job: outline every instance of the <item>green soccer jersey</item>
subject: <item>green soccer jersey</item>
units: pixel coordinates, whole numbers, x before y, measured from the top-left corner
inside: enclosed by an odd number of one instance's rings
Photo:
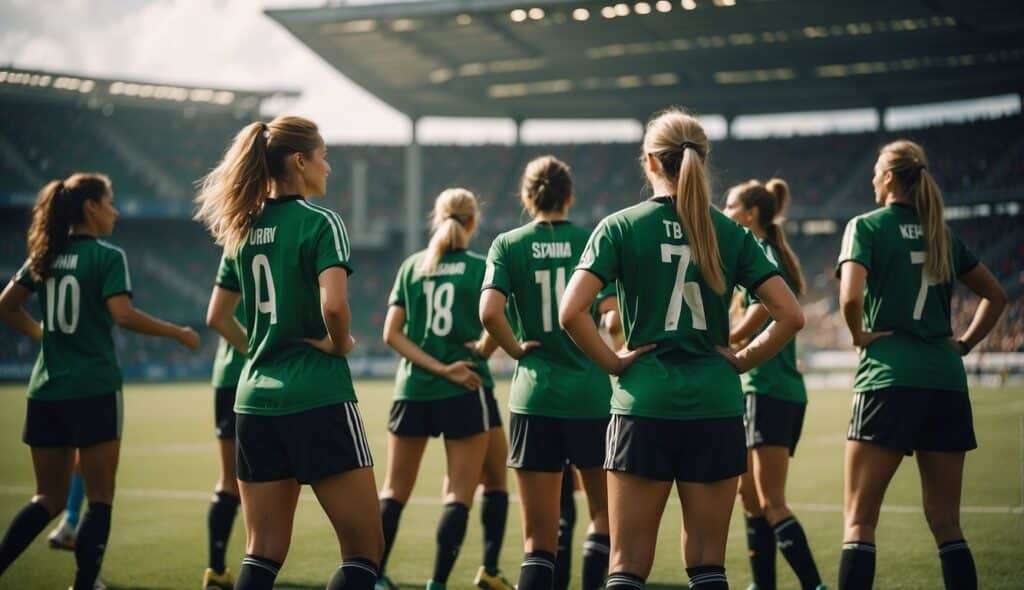
[[[220,338],[214,362],[211,383],[214,388],[236,388],[246,359],[245,355],[239,352],[229,343],[224,338]],[[236,308],[235,315],[236,319],[245,326],[244,306],[240,305]]]
[[[795,337],[777,355],[740,376],[744,393],[763,395],[787,401],[801,403],[807,403],[807,394],[802,374],[797,370],[796,343]],[[776,265],[788,285],[795,292],[795,282],[780,262],[781,256],[767,240],[760,240],[759,243],[769,260]],[[753,293],[744,290],[744,308],[758,302],[756,297]],[[755,333],[754,337],[767,328],[767,324]]]
[[[270,416],[292,414],[323,406],[356,400],[351,375],[346,358],[324,353],[304,342],[305,338],[320,339],[328,334],[321,315],[318,276],[326,269],[339,265],[351,274],[349,241],[342,219],[331,210],[309,203],[298,195],[268,200],[235,258],[223,258],[216,283],[223,288],[240,291],[248,335],[249,355],[239,377],[234,410],[238,413]]]
[[[710,211],[720,253],[726,289],[720,296],[706,285],[699,269],[692,262],[692,253],[671,197],[657,197],[610,215],[600,223],[591,236],[577,269],[589,271],[606,283],[615,280],[626,340],[630,348],[654,342],[658,348],[642,356],[617,379],[612,398],[612,413],[674,419],[696,419],[740,416],[744,409],[739,377],[729,362],[716,351],[716,346],[727,346],[729,330],[729,306],[734,286],[740,285],[753,292],[769,277],[779,274],[751,234],[716,209]]]
[[[464,344],[479,339],[482,329],[478,311],[481,287],[486,266],[484,257],[468,250],[460,249],[445,253],[440,260],[437,268],[431,275],[425,275],[416,268],[423,256],[423,251],[413,254],[402,263],[389,298],[389,305],[404,306],[406,313],[404,334],[425,352],[445,365],[462,360],[472,360],[485,388],[493,388],[493,382],[486,360],[476,358]],[[412,363],[403,357],[396,376],[395,399],[422,401],[449,398],[468,393],[465,388]]]
[[[484,288],[497,289],[508,297],[508,312],[517,340],[538,340],[542,345],[519,360],[513,376],[509,406],[514,413],[555,417],[588,419],[606,417],[609,413],[611,386],[607,374],[581,352],[558,325],[558,307],[568,279],[586,244],[589,232],[566,221],[534,222],[498,236],[489,250]]]
[[[926,247],[917,211],[909,205],[894,204],[854,218],[848,224],[844,233],[837,269],[845,262],[853,261],[867,268],[863,318],[864,329],[870,331],[894,331],[893,336],[880,338],[859,351],[859,362],[854,385],[854,391],[870,391],[896,386],[967,392],[966,376],[959,350],[950,342],[952,282],[938,283],[925,273]],[[978,261],[959,239],[949,230],[953,277],[960,276],[977,266]]]
[[[47,278],[36,282],[30,275],[27,261],[13,279],[18,283],[38,293],[43,325],[42,345],[31,375],[28,392],[28,398],[50,401],[86,398],[116,393],[122,387],[122,376],[116,357],[112,335],[113,321],[105,303],[110,297],[131,293],[131,280],[124,250],[91,236],[71,236],[69,243],[54,260]]]

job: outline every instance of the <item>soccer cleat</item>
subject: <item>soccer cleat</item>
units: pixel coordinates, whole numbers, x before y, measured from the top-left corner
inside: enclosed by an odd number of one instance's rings
[[[398,586],[385,575],[381,575],[383,576],[378,577],[374,585],[374,590],[399,590]]]
[[[234,579],[229,569],[225,569],[220,575],[210,568],[207,568],[204,573],[203,580],[203,590],[233,590],[234,584]]]
[[[433,580],[428,580],[425,587],[425,590],[447,590],[446,585],[447,584],[436,582]]]
[[[53,549],[75,551],[77,532],[68,524],[66,520],[62,519],[57,527],[54,528],[48,536],[49,547]]]
[[[475,585],[483,590],[514,590],[515,588],[508,580],[503,577],[499,571],[492,575],[487,572],[485,567],[481,566],[478,570],[474,582]]]
[[[102,580],[98,576],[93,585],[93,590],[108,590],[108,588]],[[70,587],[69,586],[69,590],[74,590],[74,586]]]

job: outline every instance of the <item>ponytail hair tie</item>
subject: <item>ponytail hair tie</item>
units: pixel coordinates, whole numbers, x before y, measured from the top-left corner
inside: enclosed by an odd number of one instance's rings
[[[700,153],[699,147],[696,143],[688,141],[684,141],[679,145],[680,149],[684,151],[688,148],[692,149]]]
[[[465,226],[465,222],[460,218],[454,214],[450,214],[445,217],[446,220],[452,220],[456,221],[459,225],[464,226]]]

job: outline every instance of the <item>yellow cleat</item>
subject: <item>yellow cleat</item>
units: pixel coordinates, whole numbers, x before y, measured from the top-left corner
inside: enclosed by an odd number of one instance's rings
[[[234,579],[229,569],[225,569],[223,573],[218,574],[208,567],[204,572],[202,590],[233,590],[234,584]]]
[[[514,586],[498,572],[494,575],[490,575],[482,565],[478,570],[474,581],[475,585],[482,590],[515,590]]]

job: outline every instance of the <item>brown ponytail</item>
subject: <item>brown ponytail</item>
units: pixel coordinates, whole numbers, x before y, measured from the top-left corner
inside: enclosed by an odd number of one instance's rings
[[[780,254],[782,266],[793,283],[795,293],[799,296],[805,294],[806,284],[798,258],[788,244],[783,224],[783,215],[791,199],[788,183],[779,178],[773,178],[763,184],[754,179],[730,188],[730,199],[734,193],[744,209],[758,208],[758,225],[765,230],[765,240]]]
[[[280,179],[285,175],[285,159],[296,152],[311,155],[323,142],[315,122],[299,117],[286,116],[277,118],[269,123],[255,122],[246,126],[238,133],[218,166],[202,179],[196,201],[199,206],[194,218],[205,224],[219,245],[232,257],[236,254],[262,209],[271,190],[271,180]]]
[[[528,213],[532,216],[540,212],[562,211],[567,200],[574,190],[569,166],[552,155],[546,155],[534,159],[527,164],[522,177],[520,189],[521,199]]]
[[[671,108],[655,116],[647,125],[644,140],[644,153],[656,156],[661,164],[662,172],[667,179],[676,183],[676,210],[692,250],[693,259],[698,266],[705,281],[715,293],[721,294],[725,293],[725,282],[717,240],[711,216],[710,187],[704,163],[711,149],[705,133],[696,118],[677,108]]]
[[[928,163],[924,150],[919,144],[906,140],[898,140],[883,147],[879,156],[887,160],[887,169],[892,172],[895,181],[905,198],[916,208],[926,244],[925,271],[932,279],[943,283],[950,282],[952,275],[952,268],[950,240],[944,219],[944,205],[941,191],[927,167]]]
[[[99,201],[111,191],[110,179],[102,174],[88,173],[77,173],[62,181],[56,179],[46,184],[38,194],[33,207],[32,219],[27,238],[27,244],[30,274],[34,280],[41,281],[47,276],[55,259],[68,244],[70,232],[74,224],[84,222],[83,207],[85,200]]]
[[[425,253],[415,269],[422,274],[429,275],[436,270],[443,255],[455,249],[466,247],[471,236],[467,227],[475,223],[479,213],[476,196],[470,191],[463,188],[450,188],[441,192],[436,199],[431,215],[432,234]]]

